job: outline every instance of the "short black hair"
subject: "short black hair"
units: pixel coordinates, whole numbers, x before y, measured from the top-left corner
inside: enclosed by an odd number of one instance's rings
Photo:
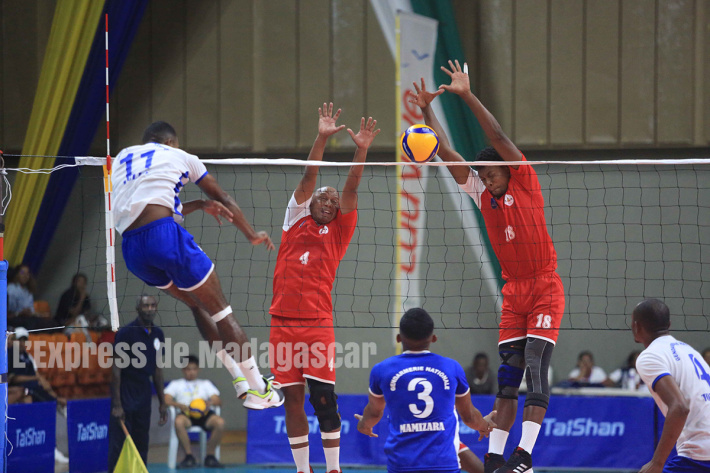
[[[413,308],[408,310],[407,310],[400,320],[400,334],[410,340],[415,341],[425,340],[433,334],[434,324],[433,320],[426,310],[419,308]]]
[[[190,354],[183,359],[186,368],[190,363],[193,363],[199,366],[199,361],[198,357],[192,354]]]
[[[647,299],[638,304],[633,311],[634,317],[638,323],[642,325],[650,333],[665,331],[670,328],[670,311],[667,305],[660,299]]]
[[[156,121],[147,127],[144,132],[142,142],[144,144],[153,142],[163,144],[167,143],[171,139],[177,138],[177,134],[174,128],[169,123],[162,121]]]
[[[478,153],[476,157],[476,161],[499,161],[503,162],[504,160],[496,150],[493,147],[489,146],[484,148]],[[475,165],[475,169],[478,171],[486,166]]]

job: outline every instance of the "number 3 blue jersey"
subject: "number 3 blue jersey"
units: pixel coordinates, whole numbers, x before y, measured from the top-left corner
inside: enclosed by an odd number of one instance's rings
[[[455,412],[455,398],[469,394],[469,389],[462,366],[456,361],[427,351],[419,352],[409,352],[387,359],[373,367],[370,377],[370,392],[373,396],[384,397],[389,412],[390,430],[385,446],[385,452],[388,458],[388,471],[397,472],[430,471],[455,472],[460,470],[458,458],[458,418]]]

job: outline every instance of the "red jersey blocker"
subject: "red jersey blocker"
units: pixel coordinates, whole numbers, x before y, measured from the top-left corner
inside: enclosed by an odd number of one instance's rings
[[[502,290],[504,296],[499,334],[499,343],[534,337],[556,343],[565,306],[564,288],[557,272],[557,254],[548,232],[544,212],[544,201],[536,171],[529,165],[510,166],[510,179],[505,196],[494,198],[472,169],[467,182],[461,186],[475,201],[483,216],[491,244],[501,266],[503,278],[506,282]]]
[[[270,367],[277,383],[283,386],[305,384],[305,377],[334,385],[336,378],[334,367],[335,341],[333,323],[332,289],[338,267],[347,250],[357,224],[357,209],[343,215],[339,209],[335,218],[327,224],[319,225],[312,217],[310,211],[311,198],[299,205],[293,195],[287,208],[274,275],[272,304],[270,310],[272,316],[270,335]]]

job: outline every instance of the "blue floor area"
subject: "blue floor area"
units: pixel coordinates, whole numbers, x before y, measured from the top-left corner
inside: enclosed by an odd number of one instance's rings
[[[175,470],[168,468],[166,464],[155,464],[149,463],[148,466],[149,473],[172,473],[177,471],[181,472],[200,473],[216,473],[221,472],[228,473],[295,473],[295,467],[273,467],[261,465],[230,465],[223,469],[205,468],[199,467],[188,469]],[[350,467],[344,466],[343,470],[361,473],[382,473],[387,471],[384,467],[377,469],[362,467]],[[325,466],[320,467],[316,466],[313,473],[325,473]]]
[[[229,465],[223,469],[205,468],[199,467],[181,470],[176,470],[168,468],[166,464],[149,463],[148,466],[149,473],[172,473],[177,471],[195,473],[216,473],[220,472],[241,473],[294,473],[295,467],[272,467],[265,465]],[[534,473],[629,473],[630,470],[589,469],[585,470],[555,469],[536,469]],[[382,473],[386,471],[385,467],[378,468],[354,466],[343,466],[343,472],[364,473]],[[313,473],[325,473],[325,466],[316,466]]]

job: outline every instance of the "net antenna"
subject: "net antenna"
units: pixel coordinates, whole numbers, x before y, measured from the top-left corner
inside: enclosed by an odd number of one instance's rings
[[[106,102],[106,144],[107,148],[106,161],[103,167],[105,202],[106,251],[107,287],[107,296],[110,313],[112,331],[117,331],[119,327],[119,319],[117,305],[115,270],[115,227],[112,203],[112,161],[110,149],[109,88],[109,48],[108,25],[108,14],[105,14],[105,80]]]

